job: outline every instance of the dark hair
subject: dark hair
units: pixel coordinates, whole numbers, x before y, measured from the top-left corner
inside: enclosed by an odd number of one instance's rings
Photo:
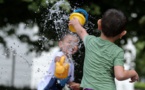
[[[126,23],[127,22],[126,19],[125,14],[124,16],[123,12],[120,11],[115,9],[110,9],[106,11],[103,16],[102,19],[101,23],[102,27],[102,32],[103,32],[105,36],[109,37],[113,37],[118,35],[125,29]]]

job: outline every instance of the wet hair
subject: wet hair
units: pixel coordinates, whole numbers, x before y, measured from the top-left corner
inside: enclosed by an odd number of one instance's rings
[[[102,31],[105,36],[110,37],[114,37],[118,35],[125,29],[126,23],[127,21],[125,16],[122,11],[121,11],[114,9],[110,9],[106,11],[102,17],[101,26],[102,24]]]
[[[69,35],[74,36],[78,39],[78,43],[80,39],[79,38],[77,34],[69,31],[67,32],[63,32],[65,33],[61,34],[61,36],[59,40],[59,41],[63,41],[65,38],[65,37]]]

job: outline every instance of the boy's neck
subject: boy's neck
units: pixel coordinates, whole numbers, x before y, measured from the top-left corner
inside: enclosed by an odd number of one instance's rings
[[[104,39],[102,40],[107,40],[114,43],[116,41],[116,37],[106,37],[102,32],[100,38]]]

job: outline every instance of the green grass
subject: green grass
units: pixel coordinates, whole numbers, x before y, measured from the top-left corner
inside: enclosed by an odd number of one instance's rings
[[[135,89],[140,90],[145,90],[145,83],[141,82],[136,82],[135,85]]]

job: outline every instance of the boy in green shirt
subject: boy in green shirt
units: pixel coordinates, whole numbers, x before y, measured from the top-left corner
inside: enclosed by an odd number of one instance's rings
[[[135,70],[125,70],[123,66],[124,64],[124,54],[123,49],[114,44],[115,41],[123,37],[126,33],[125,27],[126,23],[126,18],[122,12],[118,10],[114,9],[108,9],[104,14],[102,18],[98,20],[98,29],[101,30],[101,35],[100,37],[96,37],[92,35],[88,35],[88,34],[84,28],[82,27],[77,18],[73,18],[75,19],[69,21],[69,25],[71,25],[75,28],[76,32],[80,37],[83,41],[85,46],[85,57],[83,71],[83,76],[80,87],[81,87],[85,90],[116,90],[116,88],[114,78],[118,79],[120,81],[130,78],[132,80],[129,82],[134,82],[138,80],[139,79],[138,75]]]

